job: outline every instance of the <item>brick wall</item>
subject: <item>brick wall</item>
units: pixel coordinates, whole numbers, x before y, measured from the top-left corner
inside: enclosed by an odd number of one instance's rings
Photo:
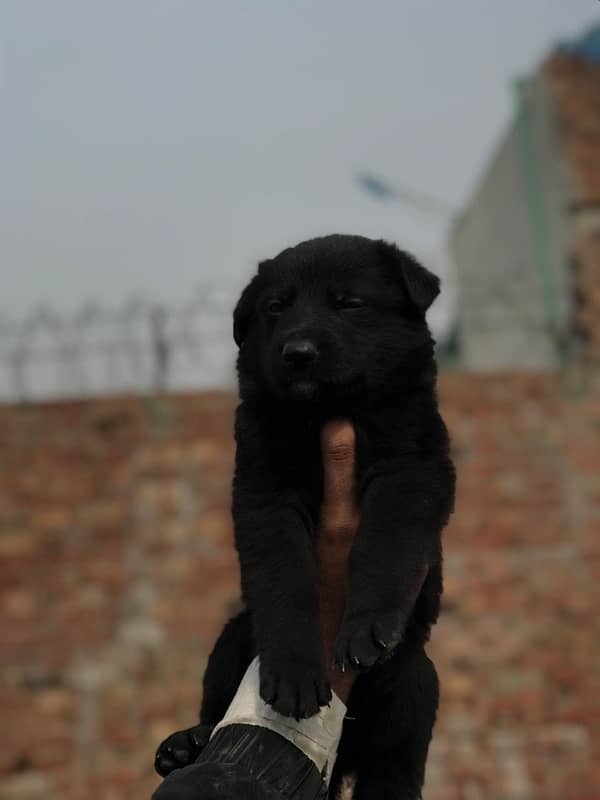
[[[440,673],[443,693],[442,713],[430,761],[428,798],[438,800],[475,800],[479,798],[591,800],[600,797],[600,632],[596,614],[600,563],[600,394],[579,394],[550,375],[496,375],[492,378],[448,374],[442,384],[443,409],[454,438],[459,479],[456,514],[446,536],[446,610],[433,637],[431,651]]]
[[[553,102],[556,126],[562,145],[569,200],[567,212],[570,221],[573,276],[573,288],[576,294],[574,322],[576,330],[581,338],[582,354],[587,361],[600,362],[600,64],[587,61],[580,55],[558,53],[548,59],[543,68]]]
[[[232,456],[230,396],[215,394],[157,399],[121,399],[18,408],[0,407],[0,565],[1,653],[0,800],[127,800],[147,798],[157,781],[151,769],[155,745],[172,729],[194,723],[199,697],[199,677],[223,619],[236,605],[238,578],[228,511]],[[600,604],[600,392],[568,390],[553,376],[448,374],[441,381],[441,401],[453,435],[459,472],[458,510],[446,535],[446,606],[430,647],[441,675],[443,699],[428,770],[426,797],[430,800],[559,800],[596,800],[600,795],[600,636],[597,610]]]

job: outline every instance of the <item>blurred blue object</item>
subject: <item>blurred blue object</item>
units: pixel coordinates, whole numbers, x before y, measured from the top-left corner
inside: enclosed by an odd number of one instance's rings
[[[452,207],[442,199],[399,183],[395,181],[393,185],[378,177],[366,172],[360,172],[355,175],[355,179],[361,189],[367,192],[376,199],[383,202],[399,202],[410,206],[419,211],[430,215],[432,214],[446,216],[453,212]]]
[[[386,201],[395,198],[396,194],[394,190],[384,181],[379,178],[367,173],[359,173],[356,177],[357,181],[362,188],[377,199]]]
[[[563,53],[581,56],[585,60],[592,63],[600,63],[600,24],[593,27],[577,39],[569,42],[563,42],[559,43],[557,50]]]

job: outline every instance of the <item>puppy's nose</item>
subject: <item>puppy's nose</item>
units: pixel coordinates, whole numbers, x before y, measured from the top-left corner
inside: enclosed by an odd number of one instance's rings
[[[316,360],[318,353],[317,349],[313,343],[308,340],[295,340],[286,343],[282,350],[282,356],[286,364],[295,367],[300,367],[307,366]]]

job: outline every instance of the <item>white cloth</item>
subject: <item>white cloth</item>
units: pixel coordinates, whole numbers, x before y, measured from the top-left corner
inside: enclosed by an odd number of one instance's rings
[[[279,714],[260,697],[259,660],[257,656],[250,664],[224,717],[214,730],[212,736],[220,729],[231,724],[255,725],[267,728],[277,733],[291,742],[313,761],[328,784],[336,756],[346,710],[345,705],[334,692],[330,704],[321,708],[317,715],[299,721]]]

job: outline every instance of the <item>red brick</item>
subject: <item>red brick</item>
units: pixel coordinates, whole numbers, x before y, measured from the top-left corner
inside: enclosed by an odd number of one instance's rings
[[[159,781],[152,773],[153,748],[172,729],[195,723],[205,660],[225,618],[237,606],[239,578],[229,514],[234,398],[216,394],[161,398],[161,407],[170,421],[165,433],[142,399],[127,398],[32,407],[27,415],[19,408],[0,407],[0,437],[7,469],[0,473],[0,603],[6,623],[1,632],[4,681],[0,686],[3,719],[0,767],[14,798],[59,796],[65,800],[148,797]],[[600,395],[563,392],[557,375],[473,375],[456,373],[444,375],[439,385],[443,413],[450,426],[460,474],[457,508],[446,535],[446,605],[429,647],[440,674],[442,701],[428,772],[426,796],[431,800],[510,796],[510,788],[528,785],[538,800],[597,798],[599,725],[600,630],[596,619],[600,578],[600,459],[596,445],[600,428]],[[40,719],[48,736],[38,746]]]

